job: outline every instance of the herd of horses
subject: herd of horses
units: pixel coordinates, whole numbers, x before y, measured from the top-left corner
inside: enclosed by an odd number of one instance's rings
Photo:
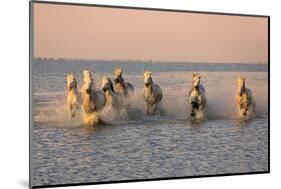
[[[91,72],[88,70],[83,70],[83,83],[81,87],[78,87],[77,78],[71,73],[67,74],[66,82],[67,92],[67,103],[70,116],[75,117],[77,110],[81,107],[83,114],[83,120],[85,125],[93,125],[106,124],[104,120],[101,118],[100,113],[104,108],[108,107],[114,109],[119,116],[131,106],[126,101],[134,95],[134,88],[132,84],[124,81],[123,74],[123,70],[120,68],[115,68],[114,73],[114,85],[110,77],[103,77],[101,83],[101,89],[96,89]],[[201,83],[201,77],[199,73],[192,73],[192,87],[188,94],[188,101],[190,105],[190,116],[195,119],[202,119],[204,116],[204,112],[207,102],[206,93],[204,87]],[[159,105],[163,97],[163,93],[161,87],[153,82],[152,77],[152,73],[148,71],[143,72],[144,86],[143,98],[146,105],[146,111],[148,115],[153,115],[160,114]],[[255,104],[253,100],[252,94],[250,89],[246,87],[244,76],[237,79],[237,86],[236,103],[239,115],[239,117],[245,118],[250,116],[254,110]]]

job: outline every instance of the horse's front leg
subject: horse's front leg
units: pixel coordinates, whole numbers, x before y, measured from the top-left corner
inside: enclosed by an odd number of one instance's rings
[[[154,104],[149,104],[148,102],[147,107],[147,115],[155,115],[156,109],[156,105]]]
[[[194,106],[194,102],[192,102],[191,101],[190,106],[191,111],[190,116],[195,116]]]
[[[190,115],[190,116],[194,117],[192,116],[195,116],[195,112],[192,108]]]
[[[238,104],[237,107],[240,118],[242,115],[242,108],[241,104]]]
[[[239,104],[238,105],[239,116],[242,117],[246,116],[246,108],[244,104],[241,103]]]
[[[69,113],[72,118],[75,117],[75,105],[71,104],[69,104]]]
[[[146,111],[147,115],[150,115],[150,105],[151,104],[147,103],[147,110]]]
[[[159,114],[160,114],[160,112],[158,108],[158,103],[157,103],[153,105],[153,111],[154,115]]]

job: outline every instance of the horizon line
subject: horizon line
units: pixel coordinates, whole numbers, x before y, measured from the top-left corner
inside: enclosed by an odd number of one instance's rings
[[[142,62],[161,63],[196,63],[215,64],[255,64],[268,65],[268,61],[264,62],[233,62],[229,61],[221,62],[222,61],[214,62],[209,62],[191,61],[187,61],[189,60],[183,61],[178,61],[160,60],[150,60],[132,59],[109,59],[91,58],[76,58],[58,57],[33,57],[33,59],[53,60],[69,60],[73,61],[74,60],[89,61],[93,61],[112,62],[117,62],[115,61],[124,62]]]

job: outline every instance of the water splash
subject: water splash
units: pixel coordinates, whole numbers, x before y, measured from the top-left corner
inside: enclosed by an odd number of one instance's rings
[[[53,94],[52,102],[46,103],[40,103],[36,104],[34,118],[35,122],[42,122],[60,125],[81,125],[83,122],[82,110],[78,108],[75,118],[71,118],[68,112],[66,104],[66,95],[59,94]],[[233,119],[237,118],[237,109],[235,101],[235,90],[228,89],[220,92],[215,89],[206,88],[207,94],[207,105],[203,115],[208,119]],[[177,90],[177,91],[166,89],[163,89],[164,97],[159,107],[161,114],[156,118],[160,120],[166,117],[173,119],[190,119],[190,107],[187,93],[185,89]],[[134,95],[126,101],[125,109],[121,111],[121,118],[113,108],[107,107],[103,109],[100,113],[102,119],[109,123],[122,120],[141,120],[146,118],[146,105],[142,96],[142,90],[136,90]],[[258,98],[254,98],[257,103],[255,117],[264,117],[267,113],[267,107],[266,100],[262,101],[260,95],[257,95]]]

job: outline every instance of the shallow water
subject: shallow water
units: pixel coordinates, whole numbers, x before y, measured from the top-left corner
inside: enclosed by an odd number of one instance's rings
[[[267,72],[258,66],[231,67],[227,65],[197,65],[196,67],[185,64],[141,63],[135,64],[131,63],[109,62],[103,63],[88,62],[34,61],[33,66],[33,113],[34,117],[33,136],[33,185],[76,183],[172,177],[264,171],[268,171],[268,109],[267,105],[268,77]],[[131,100],[131,110],[127,120],[111,121],[109,125],[94,128],[83,126],[80,113],[73,119],[69,118],[65,103],[66,95],[64,90],[66,73],[72,71],[78,78],[78,82],[81,83],[82,69],[89,69],[94,72],[94,77],[97,87],[100,87],[100,78],[105,75],[113,77],[113,70],[116,64],[124,68],[124,77],[135,86],[135,94]],[[200,72],[202,76],[202,82],[206,90],[208,102],[206,120],[200,123],[192,123],[189,119],[189,109],[187,101],[187,95],[191,85],[191,74],[194,70]],[[142,99],[142,92],[143,84],[142,73],[144,69],[151,70],[154,82],[160,85],[164,95],[161,110],[162,114],[157,116],[145,116],[145,105]],[[257,106],[257,110],[253,119],[246,121],[242,121],[236,118],[235,94],[236,80],[241,75],[245,76],[247,85],[253,92]],[[224,66],[228,72],[222,72]]]

